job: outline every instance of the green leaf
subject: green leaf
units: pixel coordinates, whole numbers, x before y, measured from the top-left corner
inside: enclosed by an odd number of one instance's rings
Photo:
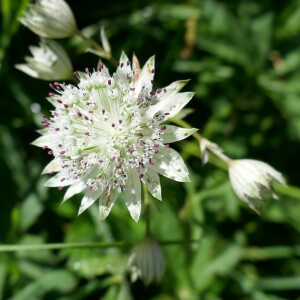
[[[6,262],[4,259],[1,259],[0,262],[0,299],[3,299],[5,288],[5,286],[6,278],[8,274],[8,270]]]
[[[95,253],[90,253],[87,257],[81,256],[83,257],[75,257],[69,262],[69,266],[77,273],[82,276],[86,278],[92,278],[96,276],[107,274],[122,274],[126,270],[127,262],[126,258],[120,255],[95,255]]]
[[[296,276],[292,277],[272,277],[260,279],[257,284],[257,285],[260,289],[267,290],[277,291],[290,290],[300,290],[300,278],[299,276]]]
[[[43,206],[37,195],[33,193],[32,193],[21,203],[20,210],[20,223],[19,225],[21,230],[23,231],[27,229],[36,222],[36,221],[41,214],[43,210]]]
[[[254,62],[259,61],[260,63],[261,64],[267,61],[268,55],[270,50],[271,44],[272,31],[273,15],[272,13],[268,13],[266,14],[261,16],[257,18],[252,22],[253,40],[255,41],[255,45],[257,49],[255,53],[255,57],[253,57]]]
[[[277,29],[276,34],[278,38],[285,38],[290,37],[300,32],[300,27],[299,21],[300,15],[300,4],[299,0],[295,0],[293,1],[289,1],[288,4],[283,10],[280,15],[280,16]]]
[[[64,293],[69,292],[75,289],[77,285],[78,281],[76,277],[71,273],[67,271],[63,270],[57,270],[45,273],[39,278],[31,283],[28,284],[21,290],[9,299],[14,300],[43,299],[41,298],[51,291],[54,291],[58,293]]]
[[[202,291],[211,285],[216,276],[219,275],[227,276],[235,267],[238,263],[242,257],[243,252],[243,248],[236,243],[229,243],[223,247],[216,237],[207,236],[202,239],[199,245],[191,269],[191,275],[193,279],[195,285],[198,291]]]
[[[228,43],[221,42],[209,39],[209,38],[198,37],[197,44],[200,49],[207,51],[212,54],[226,61],[231,63],[235,63],[241,65],[246,65],[248,61],[248,58],[245,52],[238,48]]]
[[[164,19],[166,18],[170,18],[179,20],[194,19],[198,19],[200,15],[200,11],[199,7],[195,6],[188,5],[182,4],[175,4],[177,5],[171,4],[163,4],[165,5],[154,6],[154,8],[156,12],[159,17]]]

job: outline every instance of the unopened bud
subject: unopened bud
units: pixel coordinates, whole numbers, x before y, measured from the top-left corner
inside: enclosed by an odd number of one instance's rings
[[[25,11],[24,15],[20,20],[21,23],[27,27],[36,34],[42,37],[47,38],[51,38],[56,39],[69,37],[75,34],[77,30],[76,22],[72,11],[67,3],[63,0],[37,0],[34,5],[29,5],[29,9]]]
[[[165,270],[165,262],[164,255],[161,248],[158,243],[154,239],[146,238],[138,243],[134,248],[130,256],[128,261],[128,265],[131,275],[131,280],[135,281],[140,278],[144,283],[147,286],[152,283],[156,283],[160,282]]]
[[[272,182],[277,182],[285,185],[285,180],[281,174],[269,165],[263,162],[255,160],[247,159],[241,159],[239,160],[232,160],[228,163],[229,169],[229,175],[232,187],[237,196],[243,201],[247,203],[250,208],[259,213],[258,210],[262,203],[263,197],[270,196],[277,200],[278,197],[273,191],[271,186]]]

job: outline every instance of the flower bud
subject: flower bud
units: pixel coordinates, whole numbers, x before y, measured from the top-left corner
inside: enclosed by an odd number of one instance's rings
[[[128,261],[128,265],[131,275],[131,280],[135,281],[139,278],[143,281],[146,286],[152,283],[158,283],[161,279],[164,273],[165,269],[165,262],[164,255],[161,248],[158,243],[154,239],[146,238],[138,243],[134,248],[130,256]]]
[[[263,162],[255,160],[247,159],[241,159],[239,160],[232,160],[228,163],[229,169],[229,175],[232,187],[237,196],[243,201],[247,203],[249,207],[258,213],[258,210],[262,203],[263,197],[268,196],[278,199],[277,195],[273,192],[271,186],[272,182],[277,182],[285,185],[285,180],[281,174],[269,165]]]
[[[68,5],[64,0],[37,0],[36,4],[32,5],[29,5],[29,9],[25,12],[23,16],[20,20],[21,23],[27,27],[36,34],[42,37],[47,38],[51,38],[56,39],[69,37],[75,34],[77,30],[76,22],[72,11]]]
[[[71,79],[73,71],[71,62],[66,52],[59,44],[52,40],[41,40],[39,47],[33,46],[29,47],[32,57],[26,56],[25,60],[27,64],[19,64],[15,65],[15,67],[30,76],[36,78],[46,80],[58,80]]]

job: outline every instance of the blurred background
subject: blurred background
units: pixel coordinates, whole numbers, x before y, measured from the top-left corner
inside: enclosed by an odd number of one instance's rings
[[[160,1],[132,0],[97,0],[69,1],[79,27],[85,34],[100,42],[99,32],[101,26],[105,26],[114,57],[118,58],[123,49],[130,58],[134,52],[142,65],[151,55],[156,54],[155,87],[163,87],[178,79],[192,79],[184,91],[194,91],[196,95],[188,106],[193,110],[185,119],[204,136],[221,146],[231,158],[253,158],[267,162],[282,173],[291,185],[300,185],[299,151],[300,131],[300,1],[242,0],[231,1],[211,0]],[[174,147],[182,154],[190,170],[192,183],[184,184],[162,178],[163,202],[157,205],[151,216],[151,229],[153,237],[159,240],[179,239],[183,241],[182,245],[163,246],[166,258],[166,272],[160,284],[146,287],[139,281],[132,284],[126,270],[129,248],[47,250],[0,253],[0,299],[24,300],[47,299],[51,300],[138,299],[267,300],[300,299],[300,191],[295,188],[287,195],[281,196],[281,201],[267,202],[260,217],[247,208],[233,193],[226,172],[209,164],[202,167],[198,142],[191,137],[185,141],[175,143]],[[77,218],[80,195],[61,205],[64,192],[42,186],[49,177],[39,175],[50,159],[46,152],[29,144],[39,135],[34,131],[40,128],[40,114],[53,108],[45,99],[49,91],[49,82],[31,78],[14,68],[15,63],[21,63],[29,53],[28,45],[38,45],[38,37],[17,21],[29,0],[1,0],[0,65],[0,244],[26,244],[115,241],[137,241],[144,236],[145,224],[143,216],[137,225],[130,217],[122,199],[117,202],[107,220],[99,222],[96,205]],[[96,56],[83,52],[87,45],[77,37],[57,41],[69,52],[75,70],[96,67],[98,60]],[[200,241],[190,244],[191,239]]]

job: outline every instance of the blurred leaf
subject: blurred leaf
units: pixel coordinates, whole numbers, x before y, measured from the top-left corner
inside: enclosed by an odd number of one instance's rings
[[[191,275],[193,279],[195,285],[198,291],[202,291],[206,289],[211,283],[217,275],[224,275],[229,274],[239,261],[242,256],[242,248],[240,245],[232,243],[225,246],[220,244],[216,239],[208,236],[205,236],[201,241],[197,250],[191,269]]]
[[[8,166],[9,166],[13,177],[14,177],[15,182],[19,187],[23,187],[23,183],[26,179],[24,175],[25,166],[20,151],[18,151],[18,148],[16,144],[16,141],[11,131],[1,126],[0,128],[1,136],[0,142],[1,144],[1,156],[6,158],[6,162]]]
[[[130,291],[128,284],[126,281],[124,281],[119,285],[111,286],[108,290],[106,294],[101,298],[104,300],[132,300],[133,298]]]
[[[4,57],[6,48],[8,47],[11,41],[12,36],[14,35],[20,24],[16,17],[19,16],[24,8],[30,0],[11,1],[9,0],[3,0],[0,2],[1,4],[2,22],[3,28],[1,33],[0,34],[0,69],[1,67],[1,63]]]
[[[264,290],[299,290],[300,288],[300,277],[294,276],[296,277],[285,277],[287,278],[282,277],[278,278],[278,277],[263,278],[258,281],[258,287]]]
[[[257,48],[254,59],[260,62],[260,64],[264,63],[270,51],[271,44],[272,30],[273,16],[270,12],[266,14],[261,16],[255,19],[252,24],[253,36],[253,41],[254,41]]]
[[[57,270],[51,271],[46,273],[42,276],[28,285],[20,291],[10,298],[10,300],[17,300],[40,299],[45,296],[49,291],[55,291],[59,293],[65,293],[71,291],[76,288],[78,282],[76,277],[71,273],[67,271],[63,270]]]
[[[272,54],[275,56],[273,57],[277,59],[277,62],[274,69],[271,74],[277,76],[282,76],[294,71],[298,71],[300,66],[300,49],[298,48],[287,53],[288,54],[284,57],[280,57],[280,53],[276,52]]]
[[[45,274],[52,271],[53,269],[28,260],[22,259],[20,260],[19,260],[18,264],[23,275],[32,280],[35,280],[41,278]]]
[[[173,19],[184,20],[192,18],[194,19],[198,19],[200,15],[201,11],[200,11],[199,7],[182,4],[163,4],[165,5],[160,5],[157,7],[154,6],[154,10],[155,10],[159,17],[166,19],[171,18]]]
[[[4,294],[6,278],[8,274],[7,265],[6,266],[6,261],[2,258],[0,261],[0,299],[5,299],[3,298]]]
[[[212,54],[228,62],[232,63],[236,63],[242,65],[246,65],[248,59],[246,53],[244,52],[232,45],[208,39],[209,38],[199,37],[197,41],[197,45],[198,45],[200,49],[207,51]]]
[[[27,260],[31,260],[34,262],[45,263],[51,265],[55,262],[54,256],[50,250],[43,250],[35,251],[25,250],[23,251],[17,252],[17,257],[21,259]],[[20,246],[21,245],[26,245],[30,244],[37,245],[41,244],[45,242],[44,238],[38,235],[27,234],[23,234],[19,241]]]
[[[278,27],[276,33],[279,38],[286,38],[290,36],[292,36],[299,32],[300,28],[299,20],[300,16],[300,4],[299,0],[293,0],[295,1],[290,1],[286,4],[288,4],[282,12],[281,11],[280,18],[280,22]]]
[[[20,212],[20,228],[21,230],[25,230],[35,223],[37,219],[41,214],[43,210],[43,206],[39,200],[37,195],[32,193],[21,203]]]
[[[124,273],[126,269],[127,265],[127,261],[125,257],[118,255],[106,255],[100,254],[97,256],[93,253],[91,253],[86,256],[77,256],[77,258],[74,257],[69,263],[70,266],[75,272],[88,279],[97,276],[107,274],[119,275]]]
[[[253,298],[253,300],[289,300],[286,298],[278,297],[273,295],[267,294],[261,291],[255,291],[252,296]]]

